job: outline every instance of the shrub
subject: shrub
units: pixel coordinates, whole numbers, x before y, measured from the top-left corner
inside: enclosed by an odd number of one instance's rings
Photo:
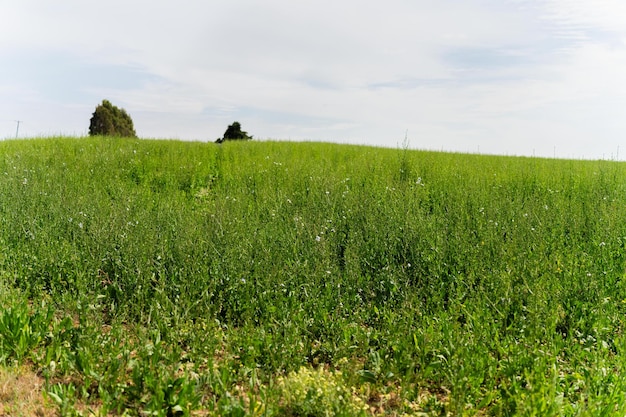
[[[250,140],[254,137],[241,129],[241,124],[236,121],[232,123],[234,124],[229,125],[224,134],[222,138],[218,138],[215,143],[221,143],[227,140]]]
[[[101,104],[97,106],[90,120],[89,135],[92,136],[100,135],[120,137],[136,137],[132,119],[126,111],[115,106],[107,100],[103,100]]]

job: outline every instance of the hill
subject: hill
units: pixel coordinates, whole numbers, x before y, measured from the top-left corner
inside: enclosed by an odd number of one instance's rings
[[[205,409],[202,415],[360,415],[380,414],[401,415],[623,415],[625,410],[624,348],[626,209],[625,164],[606,161],[576,161],[452,154],[313,143],[250,142],[216,144],[100,138],[57,138],[0,142],[0,306],[0,359],[5,367],[24,366],[42,378],[44,388],[61,414],[93,409],[102,414],[128,412],[182,415]]]

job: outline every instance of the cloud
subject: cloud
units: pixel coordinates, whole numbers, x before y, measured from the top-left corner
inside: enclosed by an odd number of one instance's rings
[[[3,62],[10,62],[10,65],[0,67],[0,84],[7,86],[18,87],[37,91],[40,97],[47,100],[62,96],[69,101],[79,101],[84,98],[93,99],[93,92],[111,89],[129,89],[136,88],[150,81],[154,81],[157,77],[144,71],[140,68],[130,65],[116,65],[95,63],[80,57],[61,51],[46,49],[21,49],[19,50],[5,50],[1,56]]]
[[[131,112],[139,135],[152,137],[207,138],[211,140],[222,134],[227,124],[240,118],[246,130],[258,137],[325,140],[397,146],[408,128],[414,146],[436,149],[526,154],[539,150],[550,157],[555,149],[575,148],[574,153],[591,156],[590,143],[613,150],[625,128],[618,110],[626,96],[623,74],[626,69],[625,7],[619,0],[537,0],[345,1],[228,0],[132,1],[112,0],[102,3],[68,0],[55,5],[41,0],[25,0],[0,5],[0,12],[6,24],[0,27],[0,59],[11,63],[0,70],[0,119],[26,118],[25,132],[84,132],[91,111],[105,97]],[[54,118],[40,114],[54,105]],[[11,126],[0,135],[11,136]],[[596,131],[602,140],[592,137]]]
[[[589,33],[598,30],[605,33],[625,33],[626,29],[623,22],[626,15],[626,3],[619,0],[596,0],[592,2],[584,0],[546,0],[544,7],[544,18],[552,22],[559,29],[556,33],[561,36],[566,38],[581,39],[589,39]]]

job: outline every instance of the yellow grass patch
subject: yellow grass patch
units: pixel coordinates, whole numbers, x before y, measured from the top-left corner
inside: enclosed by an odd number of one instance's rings
[[[9,416],[34,416],[41,417],[54,415],[54,406],[44,397],[43,390],[44,380],[33,372],[24,368],[0,367],[0,417]]]

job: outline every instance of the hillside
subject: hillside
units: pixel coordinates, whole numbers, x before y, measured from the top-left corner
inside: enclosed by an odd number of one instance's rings
[[[253,142],[216,144],[100,138],[57,138],[0,142],[0,306],[0,360],[6,369],[27,369],[41,377],[49,402],[62,414],[79,413],[181,415],[353,415],[624,415],[626,410],[625,349],[626,172],[624,163],[467,155],[312,143]]]

